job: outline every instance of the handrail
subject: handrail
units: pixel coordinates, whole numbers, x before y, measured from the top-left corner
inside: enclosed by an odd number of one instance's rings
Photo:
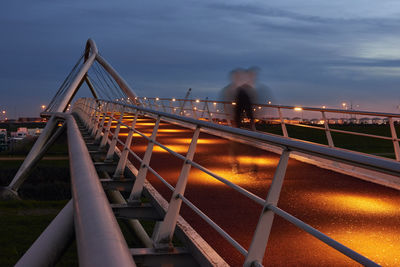
[[[297,140],[293,140],[279,136],[255,132],[249,131],[242,129],[229,127],[200,120],[196,120],[191,118],[154,110],[139,106],[120,103],[119,102],[100,100],[99,101],[136,109],[142,112],[155,115],[201,127],[215,130],[260,141],[272,145],[283,148],[316,156],[337,161],[356,166],[383,172],[400,177],[400,164],[396,161],[384,158],[380,158],[365,154],[358,153],[356,154],[350,151],[318,145],[313,143]]]
[[[400,113],[372,112],[370,111],[352,110],[334,109],[310,107],[282,105],[254,103],[253,106],[257,107],[274,108],[279,108],[293,110],[300,107],[304,111],[317,111],[322,112],[339,113],[357,115],[368,115],[380,117],[393,117],[400,118]],[[231,102],[218,100],[213,100],[191,99],[169,98],[147,97],[137,97],[137,99],[144,100],[167,101],[179,102],[183,101],[201,103],[222,104],[226,104],[231,105],[235,102]]]
[[[74,213],[75,229],[79,254],[79,264],[82,266],[136,266],[130,253],[125,240],[119,228],[100,182],[86,146],[74,118],[70,115],[62,114],[66,117],[67,123],[68,143],[71,175],[72,191],[74,202]]]
[[[260,236],[254,236],[251,247],[248,252],[227,233],[183,196],[183,191],[177,187],[187,180],[188,171],[178,179],[177,185],[174,189],[169,183],[150,167],[150,159],[153,145],[157,145],[184,161],[182,172],[187,164],[195,167],[232,188],[236,191],[243,194],[259,204],[264,206],[264,210],[269,210],[283,217],[344,254],[363,264],[377,267],[375,263],[354,251],[331,239],[327,236],[308,225],[304,228],[305,223],[275,206],[279,197],[283,179],[286,171],[287,159],[290,152],[295,151],[343,162],[400,176],[400,163],[387,159],[383,159],[350,152],[297,140],[293,140],[278,136],[263,134],[225,126],[159,111],[157,111],[139,106],[125,104],[118,102],[100,100],[98,106],[106,107],[105,103],[110,103],[120,107],[122,111],[140,113],[141,115],[157,119],[152,135],[148,137],[136,129],[122,122],[121,118],[117,119],[105,109],[97,108],[93,110],[93,105],[87,105],[87,100],[79,100],[73,108],[78,113],[80,117],[87,121],[91,121],[90,115],[98,112],[103,119],[108,118],[109,123],[116,121],[119,128],[122,124],[132,132],[137,133],[150,142],[143,159],[140,159],[130,148],[129,150],[141,164],[138,176],[134,186],[135,194],[132,200],[137,201],[140,188],[135,184],[144,182],[140,179],[145,179],[147,168],[174,193],[170,203],[173,207],[168,209],[166,217],[171,218],[171,212],[179,212],[179,205],[175,208],[177,199],[183,202],[200,216],[246,257],[245,266],[256,265],[260,263],[264,252],[262,243],[267,243],[269,231],[256,231]],[[160,120],[179,122],[186,127],[193,125],[197,129],[211,129],[258,141],[280,147],[284,150],[269,192],[265,201],[242,188],[217,175],[190,159],[183,156],[155,140]],[[159,226],[163,233],[153,234],[156,246],[160,246],[168,235],[165,231],[174,227],[165,225],[177,223],[168,219]],[[262,214],[257,229],[265,227],[271,229],[273,216]],[[106,126],[99,127],[92,124],[92,128],[98,128],[100,133],[104,131],[108,135]],[[194,153],[192,143],[187,154]],[[192,142],[196,142],[197,138],[193,137]]]
[[[254,112],[259,111],[275,109],[279,112],[279,117],[277,118],[258,115],[257,119],[266,121],[280,123],[281,125],[283,136],[290,137],[285,125],[291,125],[301,127],[311,128],[325,131],[327,142],[330,147],[335,147],[334,141],[330,132],[361,136],[365,137],[392,141],[396,160],[400,162],[400,152],[399,139],[397,136],[393,118],[400,119],[400,114],[392,113],[348,110],[293,106],[266,104],[253,104]],[[162,107],[165,112],[176,114],[179,107],[179,115],[190,116],[196,119],[200,113],[203,118],[211,122],[220,122],[220,120],[226,121],[230,125],[231,116],[229,108],[235,105],[235,102],[219,101],[192,99],[158,98],[149,97],[137,97],[136,100],[140,100],[143,106],[153,109],[154,106],[158,110]],[[389,125],[391,136],[383,136],[353,131],[347,131],[331,128],[329,122],[333,118],[326,118],[326,113],[339,113],[349,115],[351,119],[341,118],[338,120],[347,120],[351,122],[354,118],[350,116],[364,115],[378,117],[384,117]],[[324,124],[324,127],[317,127],[305,124],[305,122],[299,123],[294,123],[284,118],[282,114],[282,110],[321,112],[322,118],[318,122]],[[170,102],[167,106],[163,103],[166,101]],[[185,108],[185,103],[191,104]],[[203,108],[198,106],[204,104]],[[378,118],[382,120],[384,118]]]

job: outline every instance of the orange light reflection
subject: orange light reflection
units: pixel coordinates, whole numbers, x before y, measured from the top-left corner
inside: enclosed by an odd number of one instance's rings
[[[328,235],[332,238],[342,243],[352,249],[376,262],[380,265],[385,266],[399,266],[400,262],[400,237],[399,232],[394,229],[388,229],[384,228],[376,229],[362,229],[356,228],[342,229],[338,230],[336,225],[329,231]]]
[[[227,141],[222,139],[198,139],[197,143],[200,144],[222,144],[227,143]],[[190,143],[192,139],[190,138],[173,138],[165,140],[166,143],[170,143],[185,144],[190,144]]]
[[[331,193],[311,193],[310,198],[318,202],[320,207],[330,211],[334,210],[338,210],[342,213],[346,212],[350,214],[385,215],[400,214],[400,209],[396,204],[391,203],[387,200],[381,199],[377,199],[372,197],[361,195],[355,195],[339,193]]]

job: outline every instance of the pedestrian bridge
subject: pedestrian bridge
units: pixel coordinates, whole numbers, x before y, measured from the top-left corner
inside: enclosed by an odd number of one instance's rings
[[[85,266],[224,266],[335,265],[397,266],[400,262],[400,193],[400,153],[395,123],[400,114],[309,108],[301,107],[302,111],[313,112],[321,116],[321,125],[305,125],[291,122],[285,118],[285,112],[294,112],[300,108],[268,104],[255,106],[260,125],[279,127],[279,134],[230,127],[226,106],[234,103],[191,99],[189,95],[181,99],[139,97],[99,53],[93,41],[89,40],[84,53],[60,88],[42,116],[48,117],[48,123],[9,186],[3,189],[3,195],[13,196],[35,165],[63,132],[67,131],[70,165],[72,199],[18,262],[18,266],[34,266],[53,265],[59,258],[73,236],[76,240],[80,265]],[[387,135],[345,131],[329,126],[329,115],[338,113],[353,116],[362,115],[387,118]],[[392,145],[393,159],[336,147],[335,133],[381,140]],[[325,145],[291,137],[290,127],[307,128],[324,135]],[[91,91],[94,98],[83,98],[73,101],[74,96],[84,82]],[[132,236],[122,234],[120,226],[123,222],[132,230]],[[271,112],[277,115],[268,117]]]

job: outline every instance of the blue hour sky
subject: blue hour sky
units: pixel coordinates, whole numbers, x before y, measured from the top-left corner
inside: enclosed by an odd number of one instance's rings
[[[396,0],[374,1],[370,0],[304,1],[289,0],[271,1],[110,1],[41,0],[37,1],[17,0],[3,2],[0,11],[0,94],[0,109],[6,109],[9,117],[22,116],[37,116],[41,105],[48,103],[82,52],[89,37],[95,40],[100,52],[141,96],[183,97],[188,87],[192,88],[194,97],[216,99],[219,90],[228,83],[228,72],[234,68],[256,66],[261,68],[259,80],[271,88],[275,103],[290,105],[339,107],[342,102],[351,102],[362,110],[375,110],[399,113],[400,94],[400,2]]]

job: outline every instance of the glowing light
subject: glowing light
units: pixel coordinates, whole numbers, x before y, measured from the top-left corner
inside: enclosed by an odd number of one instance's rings
[[[4,114],[6,114],[6,111],[4,110],[1,112]]]
[[[314,199],[322,204],[323,204],[323,208],[330,210],[340,210],[342,213],[345,212],[353,214],[373,214],[377,215],[386,214],[399,214],[399,207],[394,204],[384,200],[362,195],[332,193],[318,194],[314,193],[316,194],[312,194]]]
[[[399,253],[400,247],[400,240],[398,231],[382,228],[370,229],[361,227],[357,229],[352,228],[336,230],[336,226],[329,230],[333,233],[329,236],[339,241],[349,247],[354,249],[361,254],[373,260],[383,266],[399,266],[400,262],[400,257]]]
[[[294,110],[297,111],[301,111],[304,110],[300,107],[295,107]]]
[[[271,104],[273,102],[269,101],[268,100],[268,104]]]
[[[213,105],[216,105],[218,103],[214,102],[213,101]]]
[[[325,107],[327,106],[322,106],[323,109],[327,108]]]
[[[222,139],[198,139],[197,142],[197,144],[227,144],[228,142],[226,140]],[[190,144],[190,143],[192,139],[190,138],[176,138],[172,139],[168,139],[164,141],[167,143],[171,143],[184,144]]]
[[[174,99],[173,97],[172,101],[176,101],[175,97]]]
[[[160,99],[157,97],[156,100],[157,101]]]
[[[43,110],[47,107],[45,105],[41,105],[42,110]],[[3,112],[3,114],[4,114],[4,113]]]
[[[240,156],[236,158],[238,159],[240,165],[251,165],[268,166],[274,166],[278,164],[278,159],[265,158],[261,157],[244,156]]]
[[[196,103],[199,103],[201,101],[198,99],[196,99]]]
[[[188,151],[188,146],[184,145],[166,145],[168,148],[180,154],[185,153]],[[134,145],[133,150],[138,152],[142,152],[146,151],[147,147],[147,145],[138,145],[140,146],[135,146]],[[170,153],[157,145],[156,144],[153,148],[153,152],[162,153]]]
[[[236,103],[234,102],[232,102],[232,105],[236,105]]]
[[[141,122],[137,124],[139,125],[137,126],[154,126],[155,124],[156,123],[148,122]],[[159,125],[161,126],[162,125],[166,125],[166,123],[160,123]]]
[[[171,133],[186,132],[190,131],[189,130],[179,129],[159,129],[158,132]]]
[[[148,99],[146,98],[148,97],[144,97],[144,100]]]

